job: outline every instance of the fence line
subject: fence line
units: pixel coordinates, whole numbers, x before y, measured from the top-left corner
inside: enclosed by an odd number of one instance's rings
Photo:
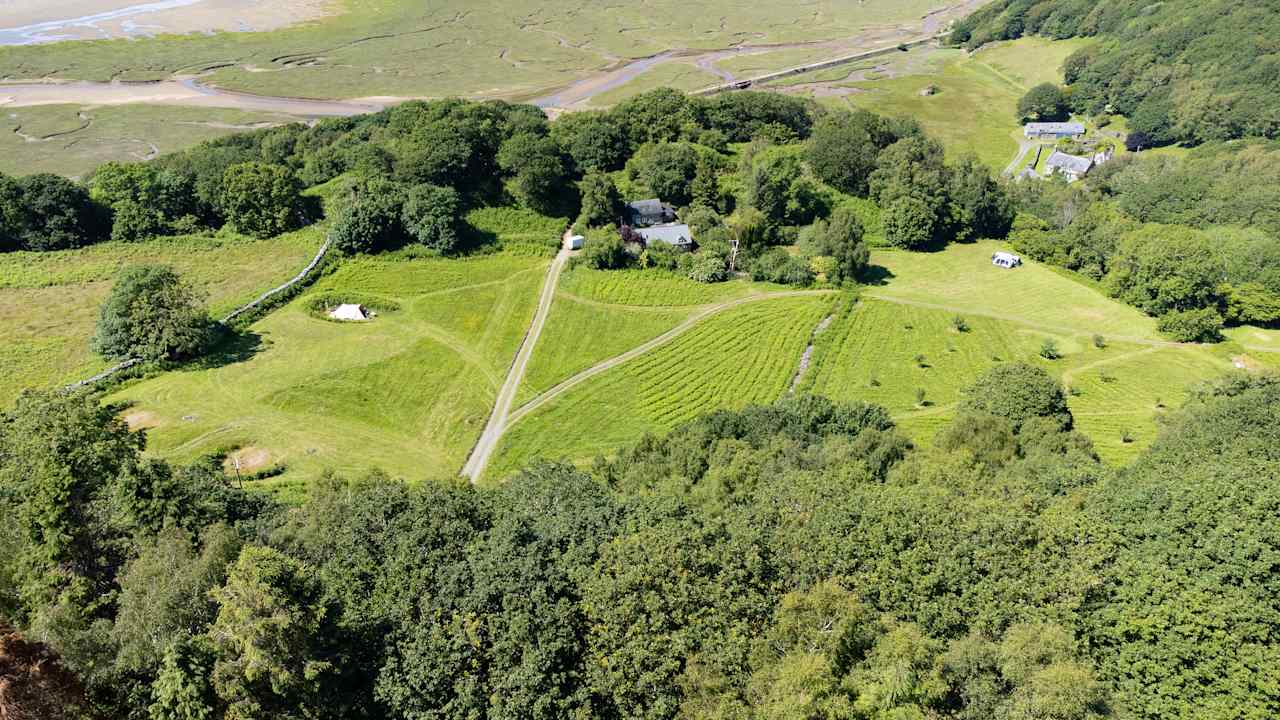
[[[235,310],[223,318],[219,323],[226,325],[235,318],[259,307],[262,303],[281,292],[286,291],[304,280],[319,264],[323,259],[332,243],[332,237],[327,235],[325,240],[315,256],[304,269],[287,282],[266,292],[251,302]],[[89,378],[64,386],[63,391],[69,391],[95,384],[122,371],[135,366],[143,362],[142,358],[130,358]]]
[[[141,358],[130,358],[120,363],[89,378],[71,384],[64,387],[64,391],[70,391],[85,386],[94,384],[117,373],[142,362]]]
[[[322,260],[331,244],[332,238],[327,235],[325,240],[315,256],[307,266],[289,281],[265,293],[253,301],[235,310],[219,321],[225,325],[237,317],[256,308],[271,297],[292,287],[307,277]]]

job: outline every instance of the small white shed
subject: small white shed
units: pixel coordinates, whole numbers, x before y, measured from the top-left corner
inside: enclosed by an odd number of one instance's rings
[[[570,250],[579,250],[583,248],[585,238],[581,235],[572,235],[566,239],[566,247]]]
[[[364,321],[369,319],[368,314],[364,307],[358,304],[342,304],[329,312],[329,317],[336,320],[351,321]]]
[[[1022,264],[1021,258],[1018,255],[1002,251],[998,251],[992,255],[992,264],[999,267],[1010,269],[1014,268]]]

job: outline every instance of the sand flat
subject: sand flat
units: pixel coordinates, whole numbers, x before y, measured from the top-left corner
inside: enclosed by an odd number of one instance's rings
[[[67,104],[90,105],[120,105],[138,103],[227,108],[253,111],[285,113],[304,117],[350,116],[382,110],[386,103],[366,100],[320,100],[263,96],[224,90],[200,84],[193,77],[179,80],[133,83],[115,82],[105,83],[79,81],[0,82],[0,108]]]
[[[266,31],[321,17],[334,11],[335,0],[0,0],[0,45],[31,44],[64,40],[139,37],[160,34],[223,31]]]

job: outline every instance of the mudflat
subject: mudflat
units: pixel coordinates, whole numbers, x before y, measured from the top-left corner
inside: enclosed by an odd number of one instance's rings
[[[334,0],[9,0],[0,4],[0,45],[31,44],[63,40],[138,37],[169,33],[229,31],[261,31],[274,29],[324,16],[334,9]]]

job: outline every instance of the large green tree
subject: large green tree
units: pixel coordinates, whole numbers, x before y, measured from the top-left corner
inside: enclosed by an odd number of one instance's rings
[[[340,717],[340,706],[325,705],[337,670],[333,658],[323,651],[324,645],[337,639],[332,636],[331,610],[322,599],[322,590],[312,569],[273,549],[259,546],[246,546],[230,570],[225,584],[211,593],[218,604],[218,615],[208,631],[217,658],[211,675],[217,695],[227,705],[225,720],[255,720],[262,717],[300,719],[322,716]]]
[[[596,227],[617,224],[622,212],[622,201],[616,185],[608,174],[593,171],[588,173],[579,184],[581,195],[581,204],[580,221],[589,227]]]
[[[108,215],[100,204],[96,203],[84,187],[66,178],[50,174],[35,174],[18,179],[0,178],[0,250],[22,249],[43,251],[73,248],[95,243],[105,238],[109,230]]]
[[[530,468],[501,486],[491,498],[496,512],[493,525],[469,546],[464,560],[440,574],[449,589],[430,598],[419,622],[401,627],[378,693],[395,712],[407,718],[470,718],[482,706],[489,718],[558,718],[590,715],[592,698],[582,640],[588,628],[578,582],[581,572],[592,563],[601,545],[609,536],[618,512],[604,488],[567,466],[542,465]]]
[[[151,164],[108,162],[95,170],[89,181],[90,195],[97,202],[112,209],[112,239],[129,241],[145,239],[183,229],[193,229],[197,223],[195,215],[197,211],[193,184],[190,178],[172,170],[160,169]]]
[[[593,112],[574,112],[562,116],[552,125],[551,134],[558,142],[562,150],[572,159],[577,170],[584,175],[593,171],[608,172],[622,168],[628,153],[627,138],[622,127],[603,113]]]
[[[405,197],[402,185],[382,178],[372,178],[358,181],[350,188],[348,197],[339,210],[331,231],[331,236],[335,248],[348,254],[375,253],[396,248],[402,245],[406,239],[404,220]],[[425,210],[425,206],[416,206],[416,210]]]
[[[292,171],[287,167],[254,161],[229,166],[223,175],[218,207],[226,219],[238,232],[261,238],[270,237],[301,226],[305,220],[305,211],[300,192],[300,185]]]
[[[142,435],[130,433],[124,423],[115,417],[117,410],[88,395],[26,392],[0,420],[0,488],[10,521],[21,531],[18,555],[5,558],[18,582],[22,616],[39,624],[42,613],[68,612],[84,623],[108,610],[115,593],[113,578],[120,562],[119,531],[107,521],[116,478],[135,465],[144,442]]]
[[[1065,121],[1070,113],[1063,90],[1053,83],[1042,83],[1029,89],[1019,100],[1017,106],[1017,112],[1019,120],[1030,120],[1044,122]]]
[[[504,141],[497,155],[497,162],[504,172],[511,176],[508,185],[511,192],[521,204],[543,214],[554,215],[564,200],[565,187],[568,175],[560,149],[553,139],[531,133],[520,133]]]
[[[698,165],[698,152],[691,144],[676,142],[663,142],[643,147],[627,164],[628,177],[637,185],[663,201],[679,206],[687,204],[692,198],[692,184]]]
[[[1008,420],[1015,432],[1034,418],[1048,418],[1064,429],[1070,429],[1073,420],[1060,384],[1043,369],[1025,362],[999,364],[982,373],[966,391],[962,409],[966,411],[984,413]]]
[[[830,279],[835,282],[856,282],[865,270],[869,262],[870,252],[863,239],[864,229],[856,213],[849,207],[837,207],[826,226],[823,240],[834,260]]]
[[[1192,310],[1216,304],[1219,284],[1224,280],[1224,266],[1208,235],[1201,231],[1184,227],[1148,224],[1122,237],[1110,262],[1110,270],[1103,283],[1112,295],[1153,315],[1161,315],[1174,311]]]
[[[937,213],[923,200],[915,196],[905,195],[894,199],[885,206],[881,215],[886,241],[893,246],[908,249],[919,249],[928,245],[933,239],[937,225]]]
[[[184,282],[171,267],[145,265],[128,268],[119,275],[109,295],[100,308],[98,322],[91,344],[93,350],[110,358],[140,358],[145,360],[180,359],[198,354],[209,340],[210,323],[200,304],[197,291]]]
[[[817,122],[805,148],[805,157],[819,178],[843,192],[865,196],[868,190],[868,178],[876,166],[876,160],[880,151],[896,139],[882,118],[868,111],[857,110],[852,112],[836,111],[827,113]]]
[[[1008,233],[1015,217],[1015,208],[1004,189],[991,175],[989,169],[972,156],[967,156],[951,167],[951,176],[947,194],[952,211],[951,223],[953,236],[958,240],[969,240],[977,238],[1004,238]]]
[[[406,234],[421,245],[443,252],[455,250],[459,243],[459,218],[461,211],[461,197],[453,188],[422,184],[410,188],[405,196],[400,219]]]

